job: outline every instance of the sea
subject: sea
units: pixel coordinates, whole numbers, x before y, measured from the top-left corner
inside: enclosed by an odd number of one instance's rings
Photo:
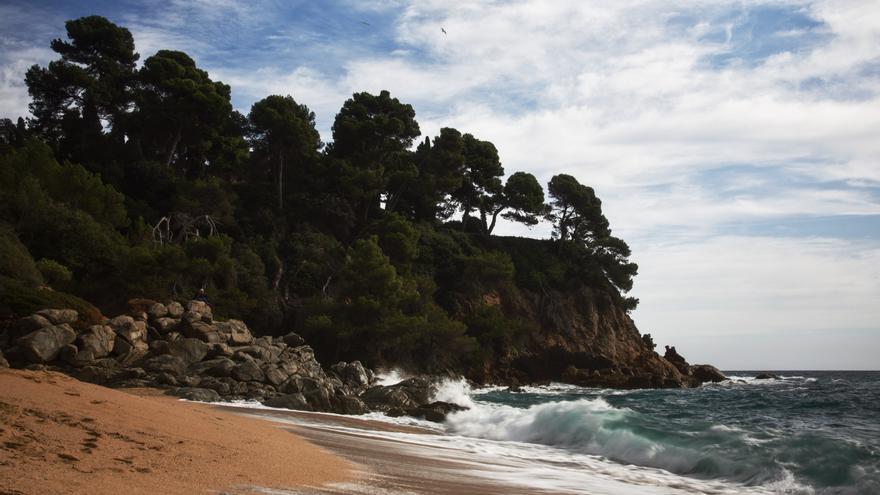
[[[374,432],[376,436],[390,437],[410,445],[421,445],[454,459],[470,459],[474,475],[515,484],[527,492],[611,494],[666,494],[689,493],[726,494],[880,494],[880,372],[838,371],[776,371],[777,379],[756,379],[757,371],[726,371],[729,380],[692,389],[642,390],[616,390],[579,387],[565,384],[525,387],[516,393],[505,387],[472,388],[463,380],[444,381],[434,399],[465,405],[470,409],[449,415],[442,425],[405,418],[390,418],[373,413],[371,419],[435,428],[437,435],[420,435],[398,432]],[[382,377],[387,385],[403,377],[393,373]]]

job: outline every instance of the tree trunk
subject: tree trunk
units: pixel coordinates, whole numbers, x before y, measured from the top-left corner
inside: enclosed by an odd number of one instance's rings
[[[166,167],[170,167],[175,153],[180,142],[182,137],[182,128],[178,126],[177,132],[172,143],[172,145],[167,157],[166,162]]]
[[[501,211],[503,211],[503,207],[495,210],[492,215],[492,219],[490,224],[487,230],[487,234],[491,235],[496,225],[497,217]]]

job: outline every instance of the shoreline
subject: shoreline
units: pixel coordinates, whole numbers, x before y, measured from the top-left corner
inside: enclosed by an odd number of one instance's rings
[[[208,404],[184,402],[153,389],[111,389],[79,381],[61,373],[41,371],[0,370],[0,493],[14,495],[54,493],[91,495],[124,493],[128,494],[265,493],[265,489],[313,493],[329,483],[353,482],[362,476],[360,467],[315,445],[275,423],[222,410]]]

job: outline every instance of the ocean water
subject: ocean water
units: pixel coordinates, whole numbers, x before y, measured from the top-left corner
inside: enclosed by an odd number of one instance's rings
[[[364,430],[346,426],[326,427],[399,442],[415,454],[469,464],[470,474],[521,486],[527,492],[610,494],[774,494],[880,494],[880,372],[776,372],[782,380],[755,380],[756,372],[728,372],[729,381],[685,390],[616,390],[584,388],[562,384],[524,388],[522,393],[511,393],[504,387],[471,388],[462,380],[445,382],[434,398],[467,406],[471,409],[450,415],[442,426],[407,418],[390,418],[375,413],[367,416],[373,419],[435,428],[436,435]],[[389,382],[403,378],[399,375],[387,377]]]
[[[445,429],[448,433],[464,437],[548,447],[561,457],[593,456],[611,465],[651,468],[673,475],[662,481],[677,482],[699,489],[703,482],[713,482],[712,490],[781,493],[851,494],[880,494],[880,372],[788,371],[776,373],[781,380],[755,380],[756,372],[728,372],[731,380],[694,389],[622,391],[584,388],[561,384],[542,387],[526,387],[524,393],[511,393],[500,387],[469,391],[463,384],[448,383],[437,397],[471,406],[470,410],[449,416]]]

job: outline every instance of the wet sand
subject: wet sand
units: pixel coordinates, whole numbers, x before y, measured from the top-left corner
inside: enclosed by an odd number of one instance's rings
[[[151,390],[114,390],[82,382],[59,373],[0,370],[0,495],[81,494],[151,494],[254,493],[256,487],[313,492],[330,482],[341,483],[357,481],[360,468],[351,462],[331,454],[273,423],[225,411],[211,405],[183,402]]]

